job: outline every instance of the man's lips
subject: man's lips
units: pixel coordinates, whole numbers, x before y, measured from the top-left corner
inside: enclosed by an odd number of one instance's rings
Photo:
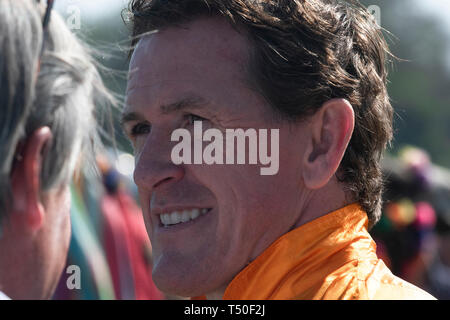
[[[168,227],[171,226],[191,222],[208,213],[212,210],[212,208],[204,207],[177,207],[175,208],[165,208],[158,210],[152,210],[152,214],[157,215],[160,221],[160,226]]]

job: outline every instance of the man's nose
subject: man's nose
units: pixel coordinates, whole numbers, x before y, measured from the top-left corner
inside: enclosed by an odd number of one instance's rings
[[[138,187],[151,192],[156,188],[162,188],[182,179],[184,175],[184,169],[182,165],[175,165],[171,159],[171,153],[173,144],[170,140],[170,136],[158,134],[157,132],[152,132],[147,137],[144,145],[136,157],[136,165],[134,173],[134,181]]]

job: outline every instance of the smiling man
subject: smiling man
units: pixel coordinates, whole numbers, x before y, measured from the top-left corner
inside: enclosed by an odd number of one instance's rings
[[[136,46],[131,59],[126,105],[122,120],[125,131],[132,142],[136,158],[135,181],[138,187],[147,229],[153,248],[153,278],[160,290],[181,296],[214,299],[426,299],[430,295],[394,276],[375,253],[375,244],[367,231],[380,217],[382,184],[379,164],[382,153],[392,135],[392,110],[386,90],[385,58],[389,52],[377,25],[365,9],[356,4],[323,0],[298,1],[194,0],[134,0],[130,4]],[[175,164],[170,156],[176,144],[171,138],[173,132],[181,128],[193,133],[196,121],[201,121],[203,130],[216,129],[223,133],[230,129],[279,130],[279,171],[273,175],[261,175],[259,164]],[[246,157],[252,156],[248,147]]]

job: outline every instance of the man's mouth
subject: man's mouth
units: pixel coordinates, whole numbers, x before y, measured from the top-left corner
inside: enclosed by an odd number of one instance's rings
[[[212,210],[212,208],[196,208],[192,209],[179,210],[165,213],[159,215],[161,223],[165,228],[172,225],[184,223],[197,219],[201,216],[206,214]]]

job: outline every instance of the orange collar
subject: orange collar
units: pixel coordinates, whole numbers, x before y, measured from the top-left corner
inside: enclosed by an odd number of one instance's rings
[[[345,265],[352,267],[347,263],[353,260],[357,261],[362,258],[373,261],[377,259],[375,251],[376,246],[367,231],[368,217],[358,204],[352,204],[314,220],[280,237],[259,256],[241,271],[231,282],[225,292],[223,299],[233,300],[246,299],[316,299],[325,292],[332,280],[340,274],[332,273]]]

